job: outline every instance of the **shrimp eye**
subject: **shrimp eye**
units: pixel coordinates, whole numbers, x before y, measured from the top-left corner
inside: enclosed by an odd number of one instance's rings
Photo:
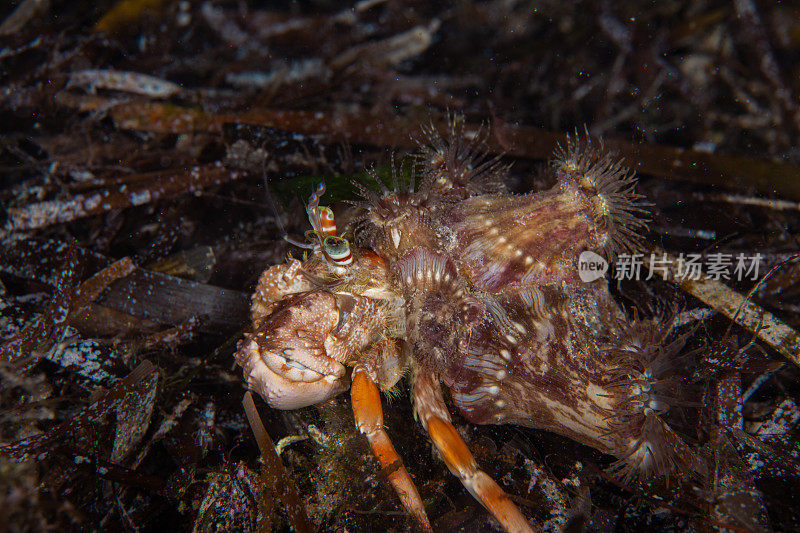
[[[349,243],[346,239],[336,236],[327,236],[323,242],[323,249],[326,255],[337,264],[342,265],[346,265],[352,263],[352,256],[350,250]]]

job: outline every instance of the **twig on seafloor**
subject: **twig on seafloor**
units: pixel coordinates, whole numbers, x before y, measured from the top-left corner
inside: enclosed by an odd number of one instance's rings
[[[703,274],[699,279],[688,279],[688,277],[677,275],[677,258],[658,249],[653,249],[655,255],[666,259],[663,263],[667,271],[666,279],[725,315],[734,322],[751,332],[761,340],[798,366],[800,366],[800,334],[777,317],[756,304],[749,301],[750,295],[745,296],[724,284]]]

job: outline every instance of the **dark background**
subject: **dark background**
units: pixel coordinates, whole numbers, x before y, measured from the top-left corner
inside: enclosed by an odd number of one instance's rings
[[[83,530],[288,530],[295,517],[278,499],[281,483],[259,468],[259,453],[240,403],[245,388],[231,355],[247,324],[248,299],[260,271],[294,251],[281,236],[302,240],[307,227],[302,202],[322,178],[342,226],[351,214],[340,200],[353,198],[351,182],[407,153],[421,124],[443,124],[447,113],[460,113],[470,125],[484,124],[489,152],[507,154],[510,189],[521,194],[553,185],[545,161],[567,133],[603,137],[640,175],[639,189],[654,205],[648,241],[674,253],[763,253],[763,271],[781,265],[752,297],[796,329],[800,323],[800,273],[798,269],[800,88],[800,6],[765,2],[557,2],[364,2],[356,5],[327,2],[264,3],[240,1],[86,1],[15,2],[0,8],[0,395],[0,443],[13,445],[0,452],[0,531]],[[455,417],[478,461],[515,499],[524,514],[549,531],[713,530],[723,524],[735,531],[798,530],[797,368],[716,313],[670,283],[655,281],[613,287],[622,303],[651,311],[672,306],[704,318],[688,344],[695,351],[686,373],[693,400],[678,412],[684,436],[716,465],[709,478],[627,485],[604,473],[614,459],[556,435],[517,427],[474,427]],[[272,440],[301,435],[280,454],[315,526],[324,531],[403,531],[413,529],[354,425],[347,394],[322,406],[281,413],[255,400]],[[402,388],[395,398],[384,398],[386,426],[414,478],[436,531],[496,531],[492,521],[435,456]],[[748,439],[728,430],[715,416],[730,384],[746,389],[761,375],[765,383],[742,407]],[[744,294],[755,285],[731,280],[728,284]],[[155,370],[128,376],[145,359]]]

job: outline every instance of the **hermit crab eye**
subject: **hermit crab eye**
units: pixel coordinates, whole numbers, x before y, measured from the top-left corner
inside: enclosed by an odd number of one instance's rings
[[[332,210],[328,207],[318,207],[318,230],[322,232],[325,235],[332,236],[336,236],[337,230],[334,220],[334,215]]]
[[[323,242],[323,249],[326,255],[338,265],[347,265],[352,263],[352,256],[350,250],[349,243],[346,239],[336,236],[327,236]]]

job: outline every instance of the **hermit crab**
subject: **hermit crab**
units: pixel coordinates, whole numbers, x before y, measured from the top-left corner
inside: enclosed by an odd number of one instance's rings
[[[307,209],[312,228],[306,258],[268,268],[260,278],[252,302],[253,330],[240,342],[236,357],[248,385],[276,409],[292,409],[321,402],[349,388],[357,427],[366,437],[402,503],[424,529],[431,530],[424,506],[384,427],[380,391],[391,389],[404,376],[410,376],[415,414],[449,469],[508,531],[531,531],[531,526],[500,486],[482,471],[452,423],[448,404],[476,424],[516,424],[553,431],[616,457],[612,470],[625,479],[700,469],[691,450],[663,418],[674,402],[674,385],[668,369],[684,343],[667,320],[629,318],[612,297],[604,279],[584,283],[578,275],[578,257],[587,250],[608,259],[636,249],[646,225],[647,203],[634,191],[635,179],[612,157],[588,141],[572,140],[555,155],[555,187],[535,194],[515,195],[505,190],[501,161],[481,155],[480,136],[466,140],[461,119],[454,117],[443,135],[431,127],[424,129],[411,186],[380,185],[380,191],[359,185],[361,215],[353,222],[349,241],[339,236],[330,209],[318,205],[325,186],[313,193]]]

